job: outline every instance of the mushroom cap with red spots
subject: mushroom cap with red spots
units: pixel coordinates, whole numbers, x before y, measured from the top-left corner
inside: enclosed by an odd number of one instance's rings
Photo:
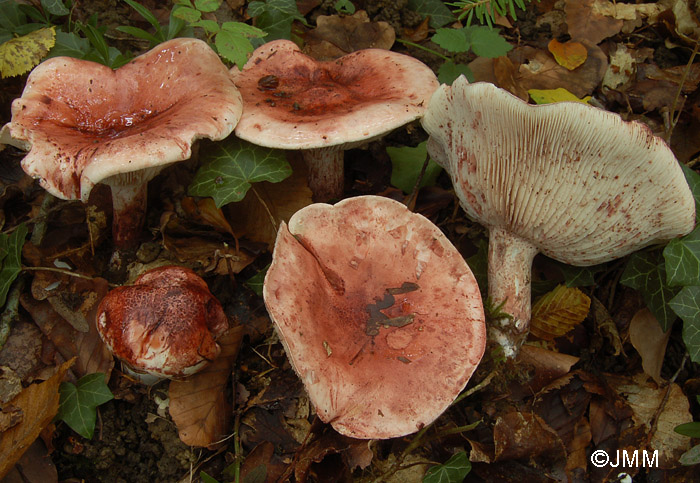
[[[354,52],[333,61],[317,61],[303,53],[294,43],[288,40],[274,40],[256,49],[241,72],[235,67],[231,69],[231,75],[242,96],[246,108],[235,132],[238,137],[265,147],[289,149],[310,149],[371,140],[422,116],[431,95],[439,85],[431,69],[413,57],[382,49],[367,49]]]
[[[483,355],[486,337],[483,308],[479,289],[472,273],[464,260],[438,228],[421,215],[412,213],[402,203],[376,196],[362,196],[344,200],[334,205],[313,204],[297,212],[279,231],[271,266],[265,278],[263,293],[266,305],[293,367],[303,382],[320,418],[347,436],[368,439],[397,437],[417,431],[437,418],[464,388]]]
[[[564,102],[539,106],[529,105],[506,91],[487,83],[469,83],[462,76],[450,86],[443,85],[434,94],[422,123],[429,136],[428,148],[430,155],[450,173],[457,194],[467,214],[490,229],[501,228],[533,245],[547,256],[574,265],[592,265],[621,257],[650,244],[668,240],[691,231],[695,220],[694,200],[681,168],[669,147],[640,122],[624,122],[618,115],[579,103]]]
[[[99,305],[97,315],[97,328],[100,335],[113,354],[135,370],[167,378],[189,375],[198,371],[219,354],[221,347],[214,341],[228,329],[228,321],[218,300],[211,294],[205,281],[189,269],[176,266],[166,266],[152,269],[136,279],[133,285],[120,287],[109,292]]]
[[[22,162],[22,168],[32,177],[39,178],[42,186],[53,195],[63,199],[87,199],[94,185],[104,180],[119,183],[114,177],[125,176],[121,183],[147,182],[168,164],[191,157],[191,144],[199,138],[222,139],[231,133],[241,115],[242,107],[240,95],[229,77],[227,68],[212,49],[204,42],[196,39],[180,38],[163,43],[116,70],[94,62],[65,57],[56,57],[45,61],[35,68],[29,76],[23,94],[12,103],[12,120],[9,126],[11,136],[31,148]]]

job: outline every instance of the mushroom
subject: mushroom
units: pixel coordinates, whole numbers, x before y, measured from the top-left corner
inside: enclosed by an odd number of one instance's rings
[[[241,98],[216,53],[202,40],[180,38],[163,43],[117,70],[92,62],[66,57],[51,58],[36,67],[29,76],[22,96],[13,102],[9,132],[17,145],[31,148],[21,163],[26,173],[36,178],[47,191],[61,199],[79,199],[86,202],[94,185],[100,182],[111,186],[114,212],[113,230],[115,246],[126,249],[136,244],[144,221],[148,182],[167,165],[191,157],[191,143],[204,137],[219,141],[229,135],[240,117],[242,108]]]
[[[537,106],[529,105],[506,91],[487,83],[470,84],[461,76],[451,87],[443,85],[434,94],[421,124],[429,134],[428,149],[431,156],[449,172],[460,203],[467,214],[489,229],[488,296],[495,305],[505,301],[503,311],[510,315],[490,329],[509,357],[514,357],[528,332],[531,310],[531,267],[534,256],[539,253],[568,264],[582,266],[597,264],[624,256],[645,246],[670,239],[690,232],[694,224],[694,201],[679,164],[668,146],[641,123],[624,121],[617,115],[579,103],[560,103]]]
[[[343,151],[363,144],[422,116],[430,96],[439,84],[431,69],[415,58],[382,49],[367,49],[354,52],[333,61],[319,62],[306,55],[290,40],[275,40],[256,49],[241,72],[235,66],[230,73],[243,98],[244,112],[235,132],[238,137],[264,147],[301,150],[309,170],[309,185],[317,202],[340,197],[343,191]]]
[[[215,341],[228,329],[228,321],[218,300],[211,294],[205,281],[188,268],[174,266],[164,266],[150,270],[135,279],[133,285],[119,287],[110,291],[99,304],[96,318],[98,333],[112,353],[137,373],[145,373],[161,378],[169,378],[187,376],[198,371],[219,354],[220,348]]]
[[[438,417],[466,385],[484,353],[486,335],[483,309],[479,289],[468,265],[439,229],[423,216],[410,212],[402,203],[376,196],[361,196],[344,200],[334,205],[313,204],[295,213],[287,224],[280,227],[271,265],[264,281],[264,300],[292,366],[303,382],[320,418],[344,435],[366,439],[397,437],[417,431]]]

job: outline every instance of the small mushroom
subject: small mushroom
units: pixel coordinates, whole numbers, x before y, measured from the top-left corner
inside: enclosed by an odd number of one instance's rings
[[[114,355],[138,373],[145,373],[161,378],[169,378],[187,376],[198,371],[219,354],[220,348],[215,341],[228,329],[228,321],[218,300],[211,294],[205,281],[189,269],[176,266],[166,266],[153,269],[138,277],[132,285],[119,287],[109,292],[99,305],[96,318],[98,333]]]
[[[180,38],[163,43],[117,70],[92,62],[66,57],[51,58],[36,67],[29,76],[22,96],[13,102],[9,131],[16,145],[30,148],[21,165],[30,176],[37,178],[46,190],[61,199],[80,199],[85,203],[94,185],[100,182],[111,186],[114,212],[113,232],[115,245],[120,248],[132,247],[137,242],[145,216],[147,182],[169,164],[190,158],[192,143],[199,138],[222,139],[231,133],[241,114],[241,98],[216,53],[204,41]]]
[[[294,150],[301,150],[309,169],[309,185],[317,202],[340,197],[343,191],[343,154],[345,150],[370,141],[422,116],[430,96],[439,84],[431,69],[414,58],[382,49],[364,49],[344,56],[334,61],[320,62],[304,54],[293,42],[286,40],[275,40],[256,49],[241,72],[235,66],[230,72],[243,97],[244,113],[235,131],[238,137],[262,146]]]
[[[279,231],[271,265],[265,279],[263,293],[266,306],[293,367],[303,382],[320,418],[346,436],[368,439],[397,437],[417,431],[434,420],[446,409],[465,386],[483,355],[486,337],[483,309],[479,289],[467,264],[439,229],[423,216],[410,212],[402,203],[376,196],[361,196],[344,200],[334,205],[313,204],[297,212]]]
[[[490,329],[509,357],[514,357],[528,332],[531,310],[531,267],[534,256],[539,253],[571,265],[584,266],[605,262],[628,254],[643,247],[688,233],[693,229],[695,213],[693,197],[678,163],[668,146],[641,123],[624,121],[617,115],[578,103],[560,103],[538,106],[529,105],[507,92],[487,83],[470,84],[461,76],[451,87],[443,85],[434,94],[422,123],[429,135],[428,148],[430,155],[450,173],[456,192],[465,211],[489,230],[488,278],[490,299],[495,304],[505,301],[503,311],[513,316]]]

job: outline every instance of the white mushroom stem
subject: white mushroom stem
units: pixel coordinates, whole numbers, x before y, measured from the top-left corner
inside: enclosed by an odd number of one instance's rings
[[[342,197],[344,185],[344,150],[339,146],[330,146],[327,147],[303,150],[302,155],[306,163],[308,171],[308,184],[313,194],[313,202],[324,202]]]
[[[491,325],[492,338],[496,340],[503,349],[505,357],[514,358],[520,346],[528,335],[531,312],[531,280],[532,262],[538,250],[533,244],[515,235],[500,227],[492,227],[489,231],[488,276],[488,284],[489,298],[494,306],[504,303],[499,311],[509,314],[512,318],[504,317],[495,321]]]
[[[113,232],[114,244],[117,249],[126,249],[133,248],[138,244],[139,236],[144,224],[147,205],[147,182],[141,182],[136,184],[127,184],[109,183],[112,195],[113,211]]]

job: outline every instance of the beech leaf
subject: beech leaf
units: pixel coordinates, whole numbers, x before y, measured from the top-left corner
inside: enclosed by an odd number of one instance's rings
[[[216,203],[217,209],[228,203],[242,200],[253,182],[267,181],[275,183],[281,181],[291,175],[292,171],[283,151],[257,146],[230,136],[224,141],[211,145],[209,150],[203,153],[201,157],[203,164],[196,174],[188,190],[189,194],[195,196],[212,197]]]
[[[565,334],[585,319],[590,308],[591,301],[589,297],[577,288],[558,285],[555,289],[538,299],[532,308],[531,333],[538,338],[546,340],[552,340]]]
[[[527,92],[536,104],[545,104],[559,102],[576,102],[588,104],[592,96],[586,96],[581,99],[577,97],[566,89],[564,88],[557,88],[555,89],[529,89]]]
[[[569,70],[574,70],[585,62],[588,56],[588,52],[585,46],[579,42],[570,41],[568,42],[562,43],[553,38],[548,44],[548,48],[554,57],[557,63]]]
[[[55,44],[56,32],[54,27],[49,28],[42,28],[20,37],[9,40],[0,45],[0,74],[2,78],[6,78],[23,74],[29,71],[38,64]]]

